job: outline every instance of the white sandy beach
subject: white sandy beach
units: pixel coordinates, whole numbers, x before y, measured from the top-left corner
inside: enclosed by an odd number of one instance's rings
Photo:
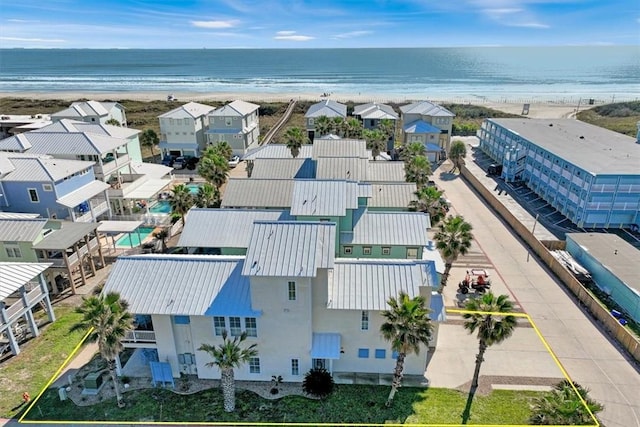
[[[327,99],[316,93],[308,93],[290,92],[286,93],[242,92],[235,93],[229,92],[192,92],[178,93],[171,93],[176,99],[176,105],[192,101],[196,102],[213,101],[225,102],[239,99],[256,103],[265,102],[286,102],[292,99],[316,101]],[[110,101],[133,100],[143,101],[166,100],[169,92],[99,92],[61,91],[59,92],[0,92],[0,97],[5,98],[48,99],[58,99],[72,101],[83,99],[102,101]],[[494,100],[487,98],[461,97],[441,98],[423,98],[436,103],[454,103],[478,105],[513,114],[522,114],[524,102],[509,98]],[[530,103],[528,118],[560,118],[573,117],[578,105],[573,103],[539,101]],[[340,102],[352,101],[358,103],[377,102],[382,103],[386,102],[405,103],[424,99],[410,99],[406,95],[358,93],[354,94],[341,94],[333,94],[328,98]],[[579,110],[591,107],[583,104]]]

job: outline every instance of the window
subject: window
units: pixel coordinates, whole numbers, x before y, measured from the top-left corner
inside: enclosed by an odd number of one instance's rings
[[[260,359],[257,357],[251,357],[249,360],[249,372],[253,374],[260,374]]]
[[[226,126],[231,126],[232,124],[232,118],[225,118],[225,122]]]
[[[388,255],[386,256],[390,255],[391,249],[390,247],[382,247],[382,255]]]
[[[358,357],[361,358],[369,358],[369,349],[365,348],[361,348],[359,349],[358,350]]]
[[[299,359],[291,359],[291,375],[297,376],[300,375],[299,368]]]
[[[39,199],[37,191],[35,188],[30,188],[29,187],[28,192],[31,202],[38,203],[39,201]]]
[[[179,324],[183,325],[188,324],[190,324],[190,320],[189,316],[177,315],[173,316],[172,316],[174,324],[178,325]]]
[[[178,354],[178,363],[182,365],[193,365],[196,363],[195,359],[195,355],[191,353],[185,353],[183,354]]]
[[[378,359],[385,359],[386,357],[386,350],[384,349],[376,349],[375,352],[375,358]]]
[[[245,330],[247,334],[247,336],[253,337],[257,337],[257,325],[256,318],[250,317],[246,318],[245,319]]]
[[[369,315],[368,311],[362,311],[361,314],[361,330],[368,330],[369,328]]]
[[[19,247],[6,247],[5,249],[8,257],[11,258],[21,258],[22,256],[21,251]]]
[[[407,248],[407,259],[417,259],[418,255],[418,249],[416,248]]]
[[[42,184],[43,191],[45,191],[49,192],[53,191],[53,186],[50,184]]]
[[[288,284],[288,298],[291,302],[292,301],[296,300],[296,286],[295,282],[291,281],[289,281]]]
[[[363,247],[363,255],[371,255],[372,248],[367,246],[365,247]]]
[[[243,333],[242,332],[240,317],[231,317],[229,318],[230,328],[230,332],[231,336],[239,336]]]
[[[345,246],[344,249],[344,254],[348,255],[352,254],[353,250],[353,247],[351,246]]]
[[[217,336],[221,336],[226,328],[225,319],[224,317],[214,316],[214,323],[215,335]]]

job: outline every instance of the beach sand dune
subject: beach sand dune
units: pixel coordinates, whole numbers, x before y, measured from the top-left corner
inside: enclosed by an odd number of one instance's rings
[[[0,97],[4,98],[49,99],[58,99],[72,101],[83,99],[101,101],[110,101],[133,100],[143,101],[166,100],[170,93],[176,100],[177,105],[191,101],[196,102],[214,101],[225,102],[238,99],[256,103],[279,102],[287,102],[291,99],[313,101],[320,101],[324,99],[330,99],[340,102],[352,101],[356,103],[379,102],[407,103],[424,99],[410,99],[405,95],[356,93],[358,94],[332,94],[327,98],[315,93],[300,93],[296,92],[282,93],[259,93],[243,92],[237,93],[223,92],[171,93],[165,92],[91,92],[67,91],[63,92],[0,92]],[[573,103],[541,101],[530,103],[528,117],[535,118],[561,118],[574,117],[578,105]],[[456,103],[478,105],[513,114],[522,114],[524,102],[509,101],[507,97],[502,101],[493,101],[486,98],[460,98],[455,97],[447,99],[425,99],[437,103]]]

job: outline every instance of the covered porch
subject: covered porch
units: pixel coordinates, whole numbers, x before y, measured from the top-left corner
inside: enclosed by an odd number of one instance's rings
[[[85,185],[74,191],[56,200],[57,203],[67,208],[69,212],[70,220],[76,222],[97,222],[97,218],[105,213],[110,217],[111,213],[107,189],[111,187],[103,181],[95,180],[90,183]]]
[[[76,281],[79,273],[80,286],[87,285],[87,273],[84,269],[88,268],[94,277],[98,267],[103,268],[105,264],[104,256],[97,230],[99,223],[62,222],[60,228],[51,233],[33,247],[37,254],[39,261],[51,263],[51,268],[67,275],[72,294],[76,294]],[[65,283],[53,283],[53,293],[56,294],[64,291]],[[97,255],[100,264],[97,266],[94,258]]]
[[[20,353],[19,343],[24,340],[29,332],[31,337],[37,337],[40,333],[32,311],[36,305],[42,304],[48,316],[50,323],[56,320],[50,300],[46,282],[42,273],[52,264],[48,263],[16,263],[0,262],[0,357],[9,349],[14,356]]]

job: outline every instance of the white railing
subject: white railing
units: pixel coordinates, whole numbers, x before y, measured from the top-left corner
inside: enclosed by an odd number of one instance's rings
[[[106,176],[110,174],[130,162],[130,158],[128,154],[122,154],[112,161],[105,163],[103,163],[101,167],[98,163],[94,166],[94,173],[97,175],[101,175]]]
[[[134,330],[132,331],[128,331],[125,336],[122,342],[131,342],[135,343],[140,342],[156,342],[156,338],[155,331],[150,331]]]
[[[40,288],[38,287],[27,293],[27,297],[28,305],[25,305],[23,301],[21,296],[10,306],[6,310],[7,317],[10,324],[12,320],[13,320],[23,315],[27,309],[37,302],[41,300],[44,294]]]

